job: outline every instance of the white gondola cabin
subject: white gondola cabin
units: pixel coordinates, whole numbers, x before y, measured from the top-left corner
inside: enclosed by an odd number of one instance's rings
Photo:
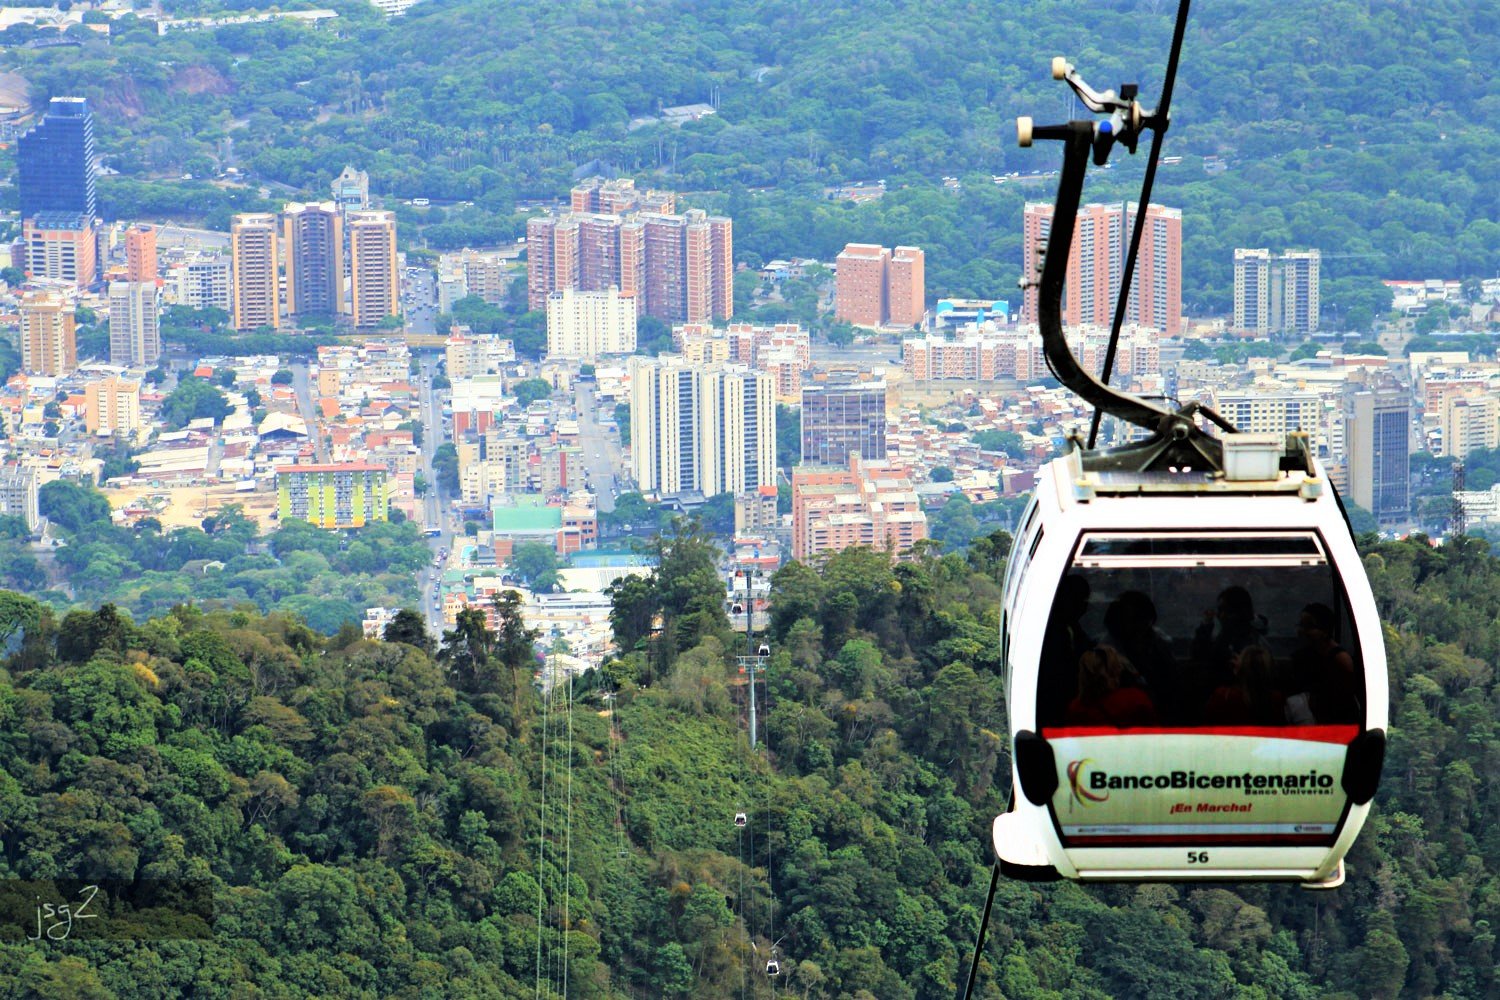
[[[1381,764],[1388,711],[1385,660],[1378,612],[1342,509],[1309,457],[1305,468],[1237,481],[1218,474],[1085,472],[1078,451],[1044,466],[1016,539],[1005,585],[1001,636],[1013,753],[1013,807],[993,823],[994,847],[1005,871],[1017,877],[1113,880],[1202,879],[1290,880],[1329,887],[1342,881],[1342,860],[1366,818]],[[1264,435],[1230,435],[1231,446],[1243,438],[1278,459],[1282,448]]]
[[[1096,450],[1075,438],[1073,451],[1043,468],[1011,553],[1002,606],[1001,640],[1013,754],[1011,807],[992,824],[1000,871],[1017,878],[1104,880],[1281,880],[1331,888],[1343,880],[1343,860],[1365,820],[1383,762],[1388,705],[1383,638],[1373,597],[1338,497],[1319,470],[1306,435],[1243,434],[1197,402],[1174,408],[1111,387],[1078,364],[1062,326],[1062,299],[1088,162],[1103,165],[1116,145],[1134,152],[1144,130],[1153,130],[1153,162],[1169,115],[1140,107],[1133,83],[1099,93],[1063,58],[1051,69],[1099,119],[1044,126],[1018,119],[1019,144],[1061,140],[1065,153],[1047,242],[1036,288],[1037,318],[1047,365],[1063,385],[1103,415],[1145,431],[1117,447]],[[1138,216],[1123,274],[1130,275],[1142,229]],[[1149,204],[1149,169],[1140,202]],[[1181,45],[1184,5],[1173,49]]]

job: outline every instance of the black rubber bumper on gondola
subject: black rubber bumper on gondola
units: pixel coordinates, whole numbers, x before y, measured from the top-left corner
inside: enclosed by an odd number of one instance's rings
[[[1023,792],[1029,802],[1038,806],[1047,805],[1052,799],[1059,784],[1054,753],[1049,743],[1038,734],[1028,730],[1021,730],[1015,737],[1015,761]]]
[[[1362,806],[1372,800],[1376,790],[1383,765],[1386,746],[1385,730],[1373,729],[1361,733],[1348,745],[1341,783],[1343,789],[1353,804]]]

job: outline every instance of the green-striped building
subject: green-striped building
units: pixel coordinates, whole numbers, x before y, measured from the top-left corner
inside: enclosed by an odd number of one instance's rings
[[[388,472],[384,466],[364,463],[313,464],[278,467],[276,474],[280,520],[299,519],[327,529],[357,528],[374,521],[384,521],[389,519]]]

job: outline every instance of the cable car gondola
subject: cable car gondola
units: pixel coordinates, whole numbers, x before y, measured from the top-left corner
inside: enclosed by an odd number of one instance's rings
[[[1245,434],[1197,403],[1175,409],[1109,387],[1079,366],[1064,338],[1060,303],[1087,161],[1103,164],[1116,142],[1132,150],[1146,127],[1156,131],[1142,202],[1146,204],[1170,90],[1157,113],[1141,109],[1132,84],[1102,94],[1089,88],[1065,59],[1052,68],[1101,119],[1045,127],[1018,120],[1019,142],[1063,141],[1066,154],[1037,294],[1044,354],[1058,379],[1097,410],[1148,432],[1140,441],[1098,450],[1076,438],[1069,453],[1043,468],[1015,539],[1004,588],[1001,639],[1012,749],[1012,806],[992,824],[999,873],[1018,878],[1113,881],[1266,880],[1330,889],[1343,881],[1343,860],[1365,820],[1383,761],[1388,708],[1385,657],[1376,605],[1340,501],[1319,467],[1306,434]],[[1170,87],[1185,16],[1184,2],[1167,79]],[[1121,289],[1130,286],[1133,247]]]

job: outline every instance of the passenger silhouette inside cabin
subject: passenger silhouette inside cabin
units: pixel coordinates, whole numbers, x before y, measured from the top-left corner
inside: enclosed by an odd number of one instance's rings
[[[1098,646],[1083,653],[1079,659],[1078,674],[1078,695],[1068,705],[1065,720],[1068,726],[1098,726],[1120,728],[1158,725],[1159,718],[1150,698],[1142,688],[1122,684],[1125,665],[1118,652],[1110,646]]]
[[[1352,655],[1334,640],[1336,616],[1331,608],[1322,603],[1311,603],[1302,609],[1298,624],[1298,646],[1292,655],[1292,675],[1297,692],[1286,700],[1285,720],[1293,725],[1336,724],[1359,723],[1363,714],[1359,695],[1361,682]]]
[[[1285,722],[1285,697],[1274,686],[1274,662],[1270,652],[1262,646],[1252,645],[1243,649],[1232,658],[1233,681],[1216,689],[1210,697],[1204,711],[1204,722],[1212,726],[1279,726]]]
[[[1265,622],[1255,612],[1251,594],[1245,587],[1236,585],[1222,589],[1213,608],[1205,611],[1192,643],[1192,656],[1195,666],[1192,690],[1183,692],[1187,705],[1203,706],[1214,691],[1235,682],[1234,671],[1235,657],[1243,650],[1251,646],[1265,647]]]
[[[1080,574],[1068,574],[1062,580],[1044,635],[1038,683],[1038,721],[1041,726],[1054,726],[1062,724],[1069,705],[1078,692],[1078,666],[1080,656],[1095,644],[1084,630],[1081,619],[1088,613],[1091,590],[1088,581]]]
[[[1142,686],[1150,696],[1158,711],[1164,718],[1175,715],[1168,707],[1175,703],[1179,682],[1170,639],[1156,628],[1158,618],[1155,604],[1147,594],[1138,590],[1129,590],[1119,594],[1108,606],[1103,617],[1106,633],[1105,644],[1114,648],[1124,660],[1124,681]]]

